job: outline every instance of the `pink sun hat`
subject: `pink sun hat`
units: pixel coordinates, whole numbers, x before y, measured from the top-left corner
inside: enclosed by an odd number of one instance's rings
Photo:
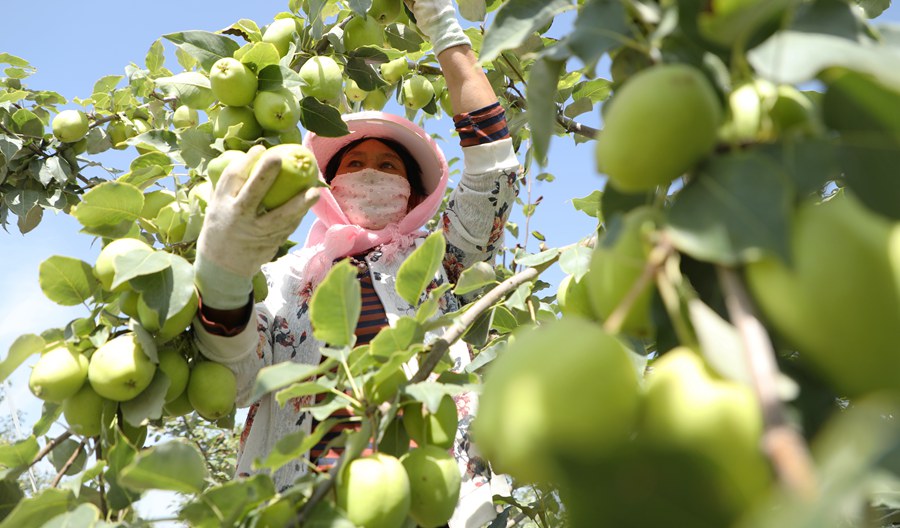
[[[429,194],[439,187],[441,180],[446,180],[449,174],[449,167],[442,151],[432,137],[418,125],[400,116],[378,111],[357,112],[341,116],[350,130],[349,134],[338,137],[327,137],[308,132],[304,138],[303,145],[310,149],[316,157],[320,171],[320,178],[324,178],[325,168],[334,155],[342,148],[352,142],[364,138],[382,138],[394,140],[404,146],[421,167],[424,190]]]

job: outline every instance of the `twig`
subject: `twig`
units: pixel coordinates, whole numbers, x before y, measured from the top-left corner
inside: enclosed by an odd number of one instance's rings
[[[600,130],[577,122],[574,120],[561,114],[557,114],[557,121],[567,132],[593,139],[599,138]]]
[[[417,372],[410,380],[411,385],[425,380],[431,373],[452,344],[456,342],[475,321],[483,313],[489,309],[496,303],[523,284],[536,278],[540,273],[539,268],[527,268],[509,278],[480,298],[467,310],[435,341],[430,345],[428,354]]]
[[[330,470],[328,474],[328,479],[314,489],[314,491],[310,498],[304,505],[295,518],[293,526],[303,526],[317,504],[324,499],[336,482],[337,477],[340,472],[345,458],[341,457],[335,465]]]
[[[202,444],[193,434],[192,428],[190,424],[184,416],[181,417],[183,423],[185,427],[185,431],[187,435],[189,440],[195,444],[203,456],[206,463],[211,474],[215,474],[215,468],[209,460],[209,455],[207,451]]]
[[[607,319],[603,323],[604,330],[611,334],[619,333],[624,322],[633,305],[651,282],[659,269],[672,253],[673,248],[668,240],[662,239],[651,251],[641,274]]]
[[[62,478],[74,463],[78,456],[83,450],[85,445],[85,441],[82,441],[63,466],[58,472],[54,478],[50,485],[51,488],[56,488],[61,480]]]
[[[803,499],[810,500],[817,496],[818,485],[810,453],[806,444],[799,434],[787,421],[776,386],[778,372],[774,350],[766,330],[755,314],[751,300],[738,274],[733,268],[718,266],[717,271],[722,286],[729,315],[741,336],[746,360],[749,367],[754,391],[762,408],[764,426],[763,447],[774,467],[779,478],[787,488]]]
[[[93,121],[90,126],[92,128],[97,127],[108,122],[119,120],[119,122],[122,118],[118,113],[114,113],[104,116],[98,116],[95,114],[91,114]]]
[[[41,451],[39,451],[33,460],[28,467],[32,467],[49,454],[54,448],[67,439],[73,434],[67,430],[54,439],[47,443]]]
[[[323,36],[316,45],[314,49],[314,54],[319,55],[325,52],[330,44],[330,42],[327,37],[328,36]],[[338,28],[339,26],[342,30],[352,18],[348,16],[337,25]]]

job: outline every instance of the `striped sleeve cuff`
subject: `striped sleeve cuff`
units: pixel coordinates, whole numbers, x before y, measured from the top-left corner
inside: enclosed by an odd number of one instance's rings
[[[489,143],[510,137],[505,116],[505,111],[498,101],[494,103],[471,112],[458,114],[453,118],[456,129],[460,137],[460,143],[462,147],[466,147]]]
[[[202,295],[199,299],[199,305],[197,313],[197,318],[207,332],[213,335],[227,337],[233,337],[243,332],[250,320],[250,317],[253,312],[253,298],[251,293],[248,302],[243,308],[244,312],[241,318],[244,323],[233,327],[220,323],[211,320],[208,315],[208,308],[203,303]]]

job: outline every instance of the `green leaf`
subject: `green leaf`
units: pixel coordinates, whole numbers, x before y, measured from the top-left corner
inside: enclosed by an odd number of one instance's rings
[[[20,501],[10,513],[0,524],[0,528],[13,528],[36,527],[42,526],[53,518],[66,512],[73,508],[75,504],[75,498],[70,490],[49,488],[44,490],[37,495]]]
[[[414,30],[408,26],[403,24],[395,23],[385,27],[385,33],[388,42],[392,48],[410,53],[415,53],[421,50],[424,41],[420,35]]]
[[[218,518],[223,526],[235,526],[238,522],[238,518],[247,513],[258,504],[273,497],[275,493],[275,487],[271,476],[264,474],[256,474],[249,478],[230,481],[218,486],[210,488],[204,492],[200,498],[185,505],[180,512],[180,517],[188,522],[190,526],[201,526],[208,525],[210,520]]]
[[[580,11],[574,25],[574,30],[565,39],[565,44],[590,70],[606,52],[621,46],[623,42],[631,38],[632,32],[630,28],[631,18],[626,12],[624,3],[616,0],[586,0]]]
[[[532,137],[535,159],[542,165],[546,164],[547,155],[557,116],[557,107],[556,102],[557,86],[560,75],[564,70],[565,62],[552,60],[544,58],[535,62],[530,71],[526,92],[528,122]]]
[[[158,250],[155,254],[164,254],[170,262],[170,266],[159,272],[134,278],[131,282],[133,287],[141,293],[138,303],[139,314],[145,306],[157,315],[157,321],[149,321],[142,315],[142,323],[150,332],[156,332],[171,318],[182,315],[182,310],[189,310],[196,305],[197,300],[195,291],[193,266],[183,257]],[[193,312],[188,320],[193,319]],[[119,263],[119,256],[115,261]]]
[[[8,468],[13,468],[24,467],[31,463],[39,450],[39,446],[34,436],[29,436],[28,438],[11,444],[6,444],[0,445],[0,466],[4,466]]]
[[[207,109],[216,99],[212,92],[209,79],[204,75],[198,72],[183,72],[176,75],[154,79],[154,83],[166,97],[177,97],[181,103],[197,109]]]
[[[420,304],[416,312],[415,318],[418,323],[423,325],[431,321],[440,307],[440,299],[454,286],[449,283],[444,283],[429,291],[425,301]]]
[[[0,52],[0,64],[8,64],[12,66],[19,67],[31,67],[30,63],[24,59],[5,52]]]
[[[454,289],[455,295],[464,295],[481,289],[490,284],[496,283],[496,274],[492,265],[486,262],[477,262],[463,271],[460,276]]]
[[[111,509],[120,510],[128,507],[140,498],[140,493],[129,489],[120,484],[120,477],[124,468],[128,466],[134,459],[136,455],[136,450],[116,428],[113,434],[117,435],[115,442],[106,454],[107,467],[104,476],[109,486],[106,498]]]
[[[310,303],[310,316],[315,338],[334,347],[351,346],[354,340],[354,334],[361,311],[360,285],[357,279],[357,269],[345,259],[331,268],[322,283],[316,288]]]
[[[96,81],[93,88],[93,93],[105,93],[113,91],[118,84],[124,77],[120,75],[109,75],[101,78]]]
[[[589,216],[597,218],[599,222],[603,222],[603,217],[601,205],[601,201],[603,196],[603,191],[598,190],[594,190],[591,194],[582,198],[574,198],[572,202],[575,209],[583,212]]]
[[[523,266],[532,267],[536,267],[551,262],[559,256],[560,252],[559,248],[553,248],[531,255],[525,253],[524,249],[519,249],[515,256],[515,262]]]
[[[487,30],[480,53],[480,62],[485,63],[495,59],[502,51],[515,48],[522,44],[526,38],[543,26],[559,13],[572,9],[572,0],[508,0],[498,11],[493,22]],[[559,77],[554,77],[554,81]]]
[[[435,275],[442,263],[446,247],[446,242],[441,232],[435,232],[428,236],[424,242],[404,261],[397,272],[396,285],[397,293],[405,300],[414,306],[418,304],[420,297],[431,282],[435,279]]]
[[[280,60],[278,51],[274,44],[267,42],[254,42],[246,44],[235,53],[234,58],[251,68],[255,72],[260,71],[266,67],[272,65],[278,65]]]
[[[154,129],[131,138],[127,139],[124,143],[137,147],[150,149],[165,153],[177,150],[177,135],[173,132],[169,130]]]
[[[215,158],[219,153],[210,146],[214,138],[211,134],[199,129],[185,129],[179,134],[178,143],[183,158],[188,166],[195,169],[199,167],[204,160],[209,160]]]
[[[112,181],[99,184],[83,195],[82,200],[74,209],[73,213],[77,220],[85,227],[116,225],[125,222],[132,222],[139,218],[144,199],[143,194],[139,188],[133,185]]]
[[[533,288],[534,284],[530,282],[521,285],[508,297],[504,303],[510,310],[519,310],[524,311],[528,309],[526,303],[530,296]]]
[[[65,184],[70,179],[72,172],[69,163],[57,156],[53,156],[42,160],[36,160],[39,166],[38,179],[42,185],[47,186],[54,181],[61,184]]]
[[[464,19],[473,22],[483,22],[485,19],[487,9],[485,0],[457,0],[458,8],[460,16]]]
[[[892,49],[882,45],[863,43],[832,35],[801,31],[781,31],[748,53],[748,59],[761,76],[779,83],[798,84],[814,79],[819,73],[829,67],[840,66],[862,73],[869,74],[888,86],[900,89],[900,55]]]
[[[700,175],[680,192],[669,212],[669,234],[676,248],[697,259],[726,265],[734,265],[759,258],[766,250],[779,255],[786,261],[790,260],[788,247],[789,213],[792,197],[785,174],[767,158],[755,153],[738,153],[712,159]]]
[[[120,409],[126,422],[136,427],[143,425],[145,420],[157,420],[161,418],[166,394],[170,384],[170,379],[161,369],[157,369],[149,386],[136,397],[130,400],[120,403]]]
[[[0,521],[6,517],[25,496],[18,482],[8,478],[0,480]]]
[[[37,335],[33,334],[25,334],[16,338],[10,347],[7,354],[0,363],[0,384],[4,381],[26,360],[31,356],[40,352],[46,345],[44,339]]]
[[[354,80],[362,90],[371,91],[387,84],[382,80],[378,66],[388,60],[387,54],[375,48],[369,47],[363,47],[348,52],[348,59],[344,69],[345,74]]]
[[[269,454],[264,458],[255,460],[253,464],[254,469],[263,469],[276,470],[286,464],[294,461],[314,446],[340,421],[336,419],[328,419],[321,422],[310,435],[306,435],[302,430],[286,435],[279,440]]]
[[[207,467],[203,456],[194,445],[185,440],[178,439],[156,445],[140,452],[129,465],[123,468],[120,475],[120,483],[132,489],[139,490],[159,489],[187,493],[199,493],[206,487]]]
[[[412,344],[421,340],[424,336],[422,329],[418,322],[414,319],[405,316],[398,319],[393,326],[383,328],[370,343],[370,351],[373,356],[386,359],[390,357],[395,353],[407,350]]]
[[[318,365],[309,365],[290,362],[285,362],[262,368],[257,375],[251,395],[250,400],[255,401],[267,394],[300,382],[313,380],[320,374],[331,368],[332,362],[323,362]]]
[[[896,220],[900,218],[900,186],[897,182],[896,160],[900,158],[900,89],[892,89],[864,75],[849,71],[832,72],[825,77],[827,88],[822,104],[825,121],[830,128],[840,131],[841,164],[847,184],[867,206]]]
[[[63,306],[73,306],[81,303],[92,297],[99,284],[92,272],[92,267],[87,263],[75,258],[60,256],[51,256],[39,265],[39,281],[41,289],[47,298]]]
[[[44,125],[40,118],[34,113],[27,109],[21,108],[16,111],[12,117],[14,129],[23,135],[40,138],[44,132]]]
[[[587,97],[575,98],[573,102],[566,106],[563,113],[566,117],[573,118],[590,111],[594,110],[594,103]]]
[[[873,19],[879,16],[891,6],[891,0],[855,0],[856,4],[862,7],[867,17]]]
[[[115,289],[120,285],[128,282],[137,277],[160,272],[168,268],[172,265],[172,255],[164,251],[148,250],[141,248],[137,248],[124,254],[116,255],[113,261],[113,267],[115,271],[114,279],[110,286]]]
[[[181,49],[198,60],[205,71],[210,71],[214,63],[221,58],[232,57],[240,46],[233,40],[224,36],[204,31],[194,30],[168,34],[162,36],[176,45]]]
[[[292,385],[285,389],[278,391],[275,396],[278,404],[283,407],[289,401],[293,399],[305,396],[320,394],[325,392],[329,392],[332,387],[327,386],[317,382],[307,382]]]
[[[82,503],[73,510],[56,516],[50,521],[44,524],[41,528],[93,528],[101,518],[101,512],[93,503]]]
[[[288,68],[278,65],[270,65],[261,70],[258,74],[258,78],[259,84],[258,91],[275,90],[282,87],[299,89],[304,84],[298,73]]]
[[[313,97],[305,97],[300,100],[300,121],[302,126],[306,129],[324,137],[339,137],[349,133],[349,129],[346,124],[341,118],[341,115],[338,109],[330,105],[322,103]]]
[[[835,138],[803,138],[791,139],[785,138],[777,143],[755,146],[757,151],[769,157],[789,175],[799,197],[806,197],[820,193],[828,182],[837,180],[840,176],[841,168],[839,158],[840,147]]]
[[[594,80],[577,83],[571,96],[576,100],[586,98],[595,104],[606,100],[610,96],[612,88],[611,82],[605,79],[594,79]]]
[[[62,409],[60,404],[49,402],[44,402],[41,416],[35,423],[32,428],[32,434],[36,436],[42,436],[47,434],[61,414]]]
[[[559,264],[562,271],[569,275],[573,275],[575,280],[579,280],[588,271],[593,253],[593,249],[583,246],[576,246],[560,253]]]
[[[618,191],[612,186],[607,185],[604,190],[601,199],[600,210],[605,218],[609,219],[618,214],[625,213],[633,209],[642,205],[649,205],[653,203],[654,195],[652,192],[632,194]]]
[[[453,396],[472,391],[478,388],[470,385],[461,385],[441,383],[428,381],[418,383],[406,385],[403,389],[404,392],[418,401],[422,402],[425,408],[431,413],[436,413],[443,398],[448,395]]]
[[[151,46],[145,58],[145,64],[150,72],[151,74],[159,72],[162,69],[165,62],[165,57],[163,45],[158,38]]]

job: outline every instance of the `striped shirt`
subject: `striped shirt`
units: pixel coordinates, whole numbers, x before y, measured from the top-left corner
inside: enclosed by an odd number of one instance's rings
[[[388,322],[384,308],[375,290],[364,256],[357,256],[350,259],[351,263],[357,267],[360,286],[362,303],[360,316],[355,333],[357,346],[368,344],[378,333],[381,329],[388,326]],[[331,414],[330,418],[345,420],[331,429],[310,451],[310,460],[315,463],[319,471],[326,472],[336,463],[343,451],[342,447],[328,449],[328,444],[341,435],[344,430],[355,430],[359,428],[359,422],[348,421],[354,416],[350,408],[346,407],[337,410]],[[316,400],[317,404],[324,400],[327,394],[318,394]],[[362,452],[363,456],[373,453],[372,445]],[[318,421],[314,420],[312,425],[313,429],[318,425]]]

